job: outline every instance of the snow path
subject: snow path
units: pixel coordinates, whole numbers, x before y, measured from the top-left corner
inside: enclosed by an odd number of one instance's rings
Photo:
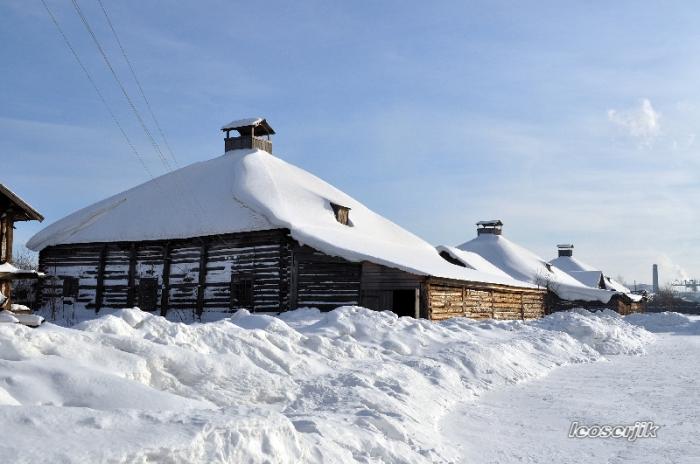
[[[546,377],[488,392],[475,402],[463,404],[442,420],[441,429],[445,437],[459,444],[464,462],[492,463],[524,462],[541,463],[632,463],[700,463],[700,444],[697,440],[697,428],[700,423],[700,389],[697,384],[700,373],[700,332],[696,334],[659,334],[658,342],[647,348],[649,354],[642,356],[608,356],[609,362],[571,365],[553,371]],[[601,424],[629,424],[650,419],[660,426],[657,438],[640,439],[635,442],[613,439],[569,439],[567,435],[572,420],[586,425]]]

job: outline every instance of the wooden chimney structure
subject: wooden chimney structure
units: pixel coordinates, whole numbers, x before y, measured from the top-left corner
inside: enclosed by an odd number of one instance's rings
[[[233,121],[225,125],[221,129],[225,134],[225,152],[238,149],[258,149],[272,154],[272,144],[270,136],[276,133],[264,118],[255,117]],[[231,137],[231,131],[238,131],[238,136]]]
[[[558,244],[557,246],[558,252],[558,256],[561,257],[572,257],[573,255],[574,244]]]
[[[487,234],[496,235],[502,235],[503,222],[500,220],[485,220],[477,222],[477,235]]]

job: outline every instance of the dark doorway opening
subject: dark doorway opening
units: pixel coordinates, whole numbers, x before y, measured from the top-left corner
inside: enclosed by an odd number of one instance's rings
[[[415,289],[409,289],[407,290],[393,290],[392,311],[401,316],[406,316],[415,317]]]
[[[155,311],[157,307],[158,283],[158,278],[142,278],[139,280],[138,291],[138,300],[139,308],[144,311]]]
[[[232,277],[230,295],[231,298],[230,303],[231,304],[230,308],[231,310],[243,308],[254,312],[253,301],[253,281],[252,276],[246,275],[236,275]]]

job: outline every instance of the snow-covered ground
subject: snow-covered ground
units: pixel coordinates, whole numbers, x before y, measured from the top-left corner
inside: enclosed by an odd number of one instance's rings
[[[606,362],[564,367],[543,378],[486,393],[477,402],[461,405],[446,416],[441,426],[442,435],[460,444],[460,452],[465,462],[494,463],[519,462],[574,464],[585,462],[628,463],[700,463],[700,445],[697,440],[697,429],[700,418],[700,391],[698,387],[700,344],[700,317],[690,321],[684,316],[669,314],[664,315],[635,315],[627,318],[658,333],[658,342],[648,347],[647,355],[640,357],[608,356]],[[571,422],[592,425],[632,424],[649,419],[659,426],[656,438],[641,438],[636,440],[592,438],[578,439],[567,438]]]
[[[453,462],[516,461],[522,457],[565,457],[565,447],[591,447],[590,441],[553,441],[550,454],[533,454],[548,435],[566,435],[571,410],[590,414],[570,417],[668,421],[670,417],[690,419],[697,396],[672,400],[674,388],[694,384],[698,346],[691,321],[680,315],[633,316],[626,320],[609,311],[559,313],[537,321],[473,321],[461,318],[436,323],[346,306],[328,313],[302,309],[276,317],[238,312],[233,318],[205,324],[180,324],[132,308],[69,328],[47,323],[35,330],[16,324],[0,324],[0,462]],[[680,367],[663,375],[661,365],[650,375],[643,374],[673,353]],[[559,405],[552,413],[537,405],[538,391]],[[626,450],[608,442],[594,445],[624,459]],[[517,395],[534,405],[497,407]],[[684,437],[660,436],[656,450]],[[686,409],[682,414],[658,413],[666,407]],[[655,335],[641,326],[667,332]],[[586,384],[574,388],[576,375]],[[656,409],[643,409],[653,399]],[[631,413],[606,416],[606,411]],[[677,429],[682,436],[691,427]],[[638,409],[624,407],[625,401]]]

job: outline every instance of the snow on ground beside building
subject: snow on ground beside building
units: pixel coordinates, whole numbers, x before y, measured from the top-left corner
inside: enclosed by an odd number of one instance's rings
[[[697,439],[697,419],[700,414],[700,391],[697,387],[697,360],[700,353],[700,317],[667,312],[663,314],[636,314],[625,317],[626,322],[642,325],[657,333],[655,344],[647,346],[647,354],[639,357],[612,355],[606,357],[607,362],[563,367],[542,378],[491,391],[481,396],[478,402],[458,405],[443,419],[441,433],[460,446],[462,462],[476,462],[485,464],[522,463],[547,463],[568,464],[605,462],[609,463],[692,464],[700,462],[700,444]],[[583,425],[631,425],[651,420],[658,429],[655,437],[644,437],[633,440],[622,438],[570,438],[568,433],[574,422]]]
[[[597,361],[610,354],[643,354],[654,335],[612,313],[564,312],[536,321],[477,321],[461,318],[435,323],[357,307],[345,307],[326,313],[307,308],[275,316],[238,312],[231,318],[205,324],[180,324],[134,309],[127,309],[67,328],[47,323],[35,330],[16,324],[0,324],[0,454],[5,462],[409,462],[449,462],[461,459],[458,447],[440,433],[440,421],[456,404],[477,399],[485,391],[544,376],[558,366]]]

